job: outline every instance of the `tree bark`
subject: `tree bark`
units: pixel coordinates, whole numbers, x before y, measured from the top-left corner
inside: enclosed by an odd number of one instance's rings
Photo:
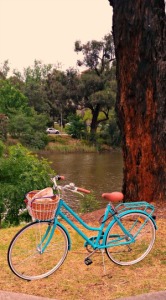
[[[166,200],[166,153],[165,149],[166,141],[166,63],[166,21],[164,0],[108,0],[113,7],[113,32],[117,65],[117,77],[118,89],[116,107],[119,119],[119,124],[122,132],[124,164],[124,174],[123,191],[126,201],[151,201]]]
[[[100,111],[100,105],[98,104],[93,108],[92,115],[91,130],[91,134],[95,134],[97,130],[98,122],[98,120],[97,122]]]

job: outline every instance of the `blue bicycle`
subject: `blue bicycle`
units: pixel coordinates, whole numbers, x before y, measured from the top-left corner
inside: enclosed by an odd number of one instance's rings
[[[90,265],[92,262],[91,256],[98,251],[105,251],[110,260],[119,265],[131,265],[139,262],[146,257],[152,248],[155,240],[156,228],[156,224],[153,216],[154,206],[146,202],[121,203],[114,207],[112,203],[123,200],[123,194],[119,192],[105,193],[101,197],[109,201],[104,214],[101,218],[99,223],[99,227],[93,227],[84,222],[67,204],[63,199],[63,191],[69,191],[83,195],[83,193],[89,193],[89,191],[82,188],[76,187],[73,183],[63,186],[57,185],[57,181],[64,178],[61,176],[55,176],[52,180],[54,193],[45,189],[41,191],[34,191],[28,194],[27,199],[27,205],[34,221],[24,227],[15,235],[10,244],[8,251],[8,263],[14,274],[23,279],[28,280],[40,279],[49,276],[59,268],[65,260],[68,252],[71,248],[71,241],[69,233],[61,221],[64,220],[85,240],[84,246],[89,252],[84,261],[86,265]],[[89,237],[79,228],[78,223],[90,231],[96,231],[96,235]],[[73,216],[70,219],[69,215]]]

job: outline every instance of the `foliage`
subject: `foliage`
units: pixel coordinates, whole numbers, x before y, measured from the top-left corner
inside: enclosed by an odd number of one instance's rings
[[[4,152],[5,148],[5,147],[4,143],[0,140],[0,156],[1,158]]]
[[[27,98],[16,88],[12,85],[11,84],[9,80],[0,80],[0,112],[6,114],[9,118],[12,114],[13,115],[19,111],[24,111],[28,104]]]
[[[28,106],[28,98],[24,96],[22,92],[15,86],[11,84],[11,77],[10,79],[0,80],[0,112],[2,112],[1,116],[5,115],[8,116],[8,119],[4,118],[4,117],[0,119],[0,135],[5,138],[7,138],[7,129],[13,138],[18,138],[23,145],[28,146],[32,148],[42,149],[47,145],[48,141],[47,135],[46,135],[45,131],[49,120],[48,115],[42,113],[38,114],[33,108]],[[35,74],[40,73],[36,65]],[[36,75],[35,79],[38,80],[41,77]],[[29,78],[31,73],[29,69]]]
[[[86,126],[82,119],[79,115],[70,115],[68,118],[68,119],[70,123],[70,125],[68,126],[66,126],[66,132],[72,136],[74,138],[80,139],[84,137],[85,136]]]
[[[6,59],[3,63],[2,67],[0,69],[0,79],[5,79],[7,77],[9,70],[10,72],[9,61],[7,60]]]
[[[94,135],[99,131],[99,125],[109,121],[109,112],[115,104],[116,94],[116,64],[114,60],[114,47],[112,35],[108,34],[100,41],[92,41],[82,45],[80,41],[76,41],[75,46],[76,53],[82,52],[83,56],[83,60],[78,62],[78,65],[86,66],[87,70],[79,74],[77,70],[71,68],[63,72],[58,67],[48,64],[47,66],[38,60],[34,60],[34,65],[24,69],[23,75],[14,69],[13,76],[6,78],[9,70],[8,61],[5,61],[3,66],[0,71],[0,112],[9,116],[8,124],[1,124],[0,133],[3,139],[7,138],[7,133],[11,134],[11,136],[18,139],[24,145],[32,148],[41,149],[47,145],[48,141],[45,130],[48,126],[52,127],[55,120],[63,129],[68,121],[68,115],[74,115],[79,109],[83,118],[84,122],[88,123],[89,127],[85,128],[83,121],[74,121],[71,127],[66,130],[76,138],[84,138],[92,140],[92,144],[98,138]],[[88,118],[83,116],[86,109],[90,112]],[[100,142],[109,134],[109,132],[100,137]],[[91,131],[90,138],[87,132]]]
[[[4,114],[0,113],[0,138],[3,140],[7,140],[8,124],[8,117]]]
[[[52,69],[52,65],[50,64],[46,65],[44,64],[39,60],[35,60],[34,62],[34,66],[32,67],[27,67],[24,71],[24,82],[25,82],[23,91],[29,101],[29,105],[35,109],[38,113],[45,113],[49,114],[50,112],[49,100],[48,99],[46,89],[46,80],[48,75],[51,71]]]
[[[108,35],[105,35],[102,41],[97,41],[95,40],[89,41],[85,44],[81,44],[81,42],[76,40],[75,45],[75,50],[77,53],[81,51],[84,57],[82,61],[80,60],[77,61],[78,65],[81,66],[83,65],[89,68],[94,70],[96,69],[98,74],[101,74],[106,65],[108,65],[115,57],[115,52],[114,47],[113,38],[111,34],[106,34]],[[100,68],[97,67],[100,65]]]
[[[112,146],[120,146],[121,142],[121,135],[120,131],[118,127],[116,118],[112,118],[109,123],[108,130],[108,134],[110,138],[110,143],[108,143]]]
[[[46,150],[55,152],[68,153],[72,152],[77,153],[77,152],[81,153],[84,152],[88,153],[93,152],[93,153],[97,151],[96,150],[94,146],[90,145],[84,140],[80,140],[74,139],[69,135],[63,135],[65,136],[58,135],[52,136],[54,135],[50,136],[49,137],[49,141],[52,141],[46,146]]]
[[[102,140],[103,138],[104,143],[110,146],[116,146],[114,147],[120,146],[121,142],[121,135],[120,130],[118,126],[117,120],[114,108],[111,112],[110,119],[108,123],[102,126],[101,131],[101,135],[100,133]]]
[[[49,100],[50,112],[50,116],[55,120],[59,122],[59,124],[63,125],[66,123],[67,117],[70,113],[75,113],[76,109],[76,107],[74,103],[71,99],[76,99],[77,81],[78,81],[77,77],[77,73],[74,69],[70,69],[65,72],[55,69],[54,68],[50,74],[49,74],[47,79],[46,82],[46,86],[47,96]]]
[[[21,136],[20,141],[23,145],[28,147],[32,149],[40,149],[38,150],[44,149],[46,145],[47,145],[49,141],[47,135],[43,132],[36,131],[38,132],[33,131],[35,132],[28,132]]]
[[[31,190],[41,189],[45,187],[50,185],[49,175],[53,172],[48,162],[44,159],[40,160],[35,156],[30,153],[27,149],[20,145],[15,146],[10,146],[6,155],[0,158],[0,200],[1,218],[3,218],[3,221],[9,224],[18,224],[20,220],[19,214],[19,210],[25,208],[24,199],[26,193]]]
[[[84,198],[81,198],[80,203],[80,212],[83,213],[91,212],[96,210],[100,208],[100,204],[96,198],[93,192],[92,193],[84,196]]]
[[[45,132],[48,119],[47,115],[43,114],[37,114],[37,112],[32,109],[31,109],[28,114],[23,113],[17,114],[10,119],[9,128],[9,132],[13,138],[18,138],[23,145],[28,146],[32,148],[40,149],[44,148],[47,144],[48,142],[48,138]]]
[[[115,63],[113,64],[112,62],[115,58],[113,39],[111,34],[105,35],[102,41],[97,41],[93,40],[84,44],[79,41],[75,41],[75,52],[82,52],[83,56],[83,60],[78,62],[78,66],[84,66],[88,68],[86,71],[82,72],[80,79],[79,93],[80,99],[80,103],[82,107],[90,109],[92,114],[91,127],[91,133],[96,133],[97,128],[99,123],[103,122],[109,119],[109,110],[115,105],[116,89],[114,84],[116,79],[115,72]],[[101,111],[103,112],[103,118],[101,119],[98,118]]]

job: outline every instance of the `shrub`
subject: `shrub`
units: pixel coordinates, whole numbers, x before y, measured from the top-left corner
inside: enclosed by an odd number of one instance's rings
[[[72,136],[74,138],[80,139],[85,137],[86,126],[84,122],[80,116],[78,115],[71,115],[69,118],[70,124],[71,125],[66,127],[66,132]]]
[[[43,159],[39,159],[25,148],[19,144],[15,146],[10,146],[5,156],[0,158],[0,214],[1,218],[5,223],[9,224],[19,224],[20,220],[19,214],[19,210],[25,208],[24,198],[26,193],[31,190],[42,189],[51,184],[49,176],[53,171],[50,166],[47,160]]]
[[[46,134],[42,132],[34,132],[30,133],[24,133],[20,138],[20,142],[24,145],[33,149],[44,149],[47,144],[48,144],[49,140]]]
[[[4,143],[0,140],[0,158],[3,154],[5,149],[5,147]]]
[[[91,212],[95,210],[99,209],[100,205],[95,196],[93,192],[90,194],[84,196],[86,197],[82,198],[81,197],[80,204],[80,212],[82,213]]]

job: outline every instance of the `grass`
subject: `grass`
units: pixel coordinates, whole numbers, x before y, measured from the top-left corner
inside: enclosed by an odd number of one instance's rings
[[[67,135],[65,136],[51,135],[53,136],[49,136],[49,144],[47,145],[45,150],[49,150],[56,152],[66,153],[75,152],[97,152],[96,148],[92,146],[87,145],[83,142],[80,140],[74,139]]]
[[[89,266],[84,265],[84,258],[86,257],[87,253],[83,246],[84,241],[68,226],[72,241],[72,249],[69,253],[65,262],[57,271],[47,278],[40,280],[29,282],[20,279],[11,272],[8,266],[6,256],[8,247],[11,240],[20,227],[4,229],[0,229],[0,237],[1,241],[0,246],[0,266],[1,270],[0,275],[0,290],[16,292],[40,296],[51,298],[55,298],[59,300],[73,300],[102,299],[109,300],[150,292],[165,290],[166,274],[166,250],[165,246],[166,226],[166,219],[162,218],[157,221],[158,230],[155,244],[152,250],[144,260],[137,264],[132,266],[126,267],[119,266],[114,264],[104,255],[106,270],[105,274],[104,272],[101,254],[96,254],[92,257],[93,263]]]

